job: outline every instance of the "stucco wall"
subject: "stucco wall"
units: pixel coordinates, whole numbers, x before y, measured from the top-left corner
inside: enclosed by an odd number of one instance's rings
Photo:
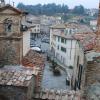
[[[23,33],[23,55],[24,57],[29,50],[30,48],[30,31],[27,31]]]

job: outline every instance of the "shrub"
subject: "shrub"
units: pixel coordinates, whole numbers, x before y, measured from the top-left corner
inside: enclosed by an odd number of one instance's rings
[[[70,69],[73,69],[73,66],[69,66]]]

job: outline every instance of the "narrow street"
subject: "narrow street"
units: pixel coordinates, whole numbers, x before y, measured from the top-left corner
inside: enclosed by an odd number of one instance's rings
[[[42,88],[50,89],[59,90],[66,90],[64,89],[69,90],[70,88],[70,87],[66,85],[66,73],[61,69],[60,68],[61,74],[60,76],[55,76],[54,77],[53,72],[50,67],[50,62],[49,64],[46,60],[45,65],[45,67],[43,77],[42,84]]]

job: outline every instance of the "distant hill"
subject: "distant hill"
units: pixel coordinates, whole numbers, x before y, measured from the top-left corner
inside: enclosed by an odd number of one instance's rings
[[[68,6],[63,4],[63,5],[58,4],[60,5],[56,5],[55,3],[40,5],[42,4],[32,5],[24,5],[23,3],[19,3],[17,6],[17,8],[19,8],[20,9],[28,12],[35,15],[47,15],[51,16],[59,13],[62,14],[66,14],[71,11],[72,12],[76,14],[84,14],[84,10],[85,11],[83,6],[82,5],[76,6],[75,5],[74,9],[70,10]]]

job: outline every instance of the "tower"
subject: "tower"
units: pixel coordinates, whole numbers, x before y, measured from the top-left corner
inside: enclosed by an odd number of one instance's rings
[[[1,60],[0,64],[2,61],[4,65],[19,65],[22,59],[23,43],[23,35],[21,31],[20,32],[21,23],[21,19],[23,14],[22,12],[15,8],[10,5],[7,5],[0,8],[0,62]],[[1,1],[4,2],[4,0]]]

